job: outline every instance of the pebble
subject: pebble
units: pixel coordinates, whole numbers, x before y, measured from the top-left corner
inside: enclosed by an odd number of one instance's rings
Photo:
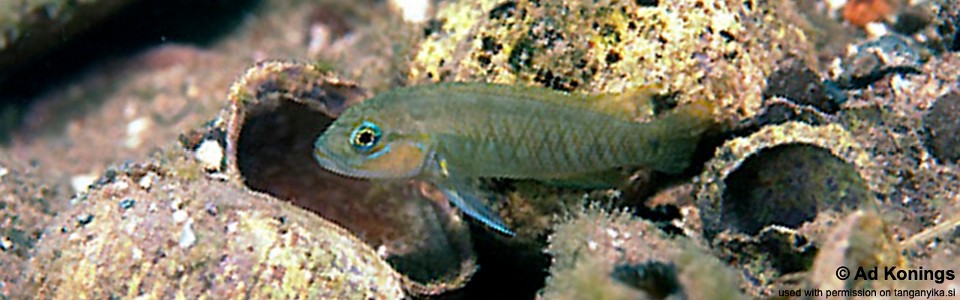
[[[842,60],[842,73],[838,76],[837,81],[843,89],[863,89],[890,74],[915,74],[920,72],[922,61],[919,49],[906,37],[896,34],[887,34],[877,39],[868,41],[854,47],[849,47],[848,52]]]
[[[9,237],[2,237],[4,238],[0,239],[0,250],[5,251],[11,250],[13,248],[13,244]]]
[[[205,202],[205,210],[209,215],[213,216],[217,216],[218,212],[218,209],[215,204],[211,202],[207,202],[206,204]]]
[[[134,149],[139,147],[142,143],[142,133],[147,131],[150,126],[150,121],[145,117],[140,117],[130,122],[127,126],[126,138],[124,144],[125,147],[129,149]]]
[[[84,226],[90,223],[94,220],[94,216],[90,214],[82,214],[78,216],[77,217],[77,221],[79,226]]]
[[[202,166],[206,171],[213,172],[219,171],[224,157],[224,150],[218,141],[207,139],[202,141],[196,150],[195,155],[196,159],[200,162]]]
[[[424,22],[427,18],[427,13],[431,2],[427,0],[393,0],[389,2],[393,6],[398,8],[402,13],[404,20],[408,22],[415,23]]]
[[[878,38],[887,35],[888,31],[887,27],[884,23],[876,22],[871,22],[866,24],[864,29],[867,33],[869,39]]]
[[[97,176],[93,174],[83,174],[79,175],[76,175],[71,178],[70,182],[73,189],[75,193],[82,193],[86,192],[93,183],[97,180]]]
[[[135,221],[130,221],[125,223],[123,230],[127,233],[127,234],[132,235],[135,233],[138,226],[138,223]]]
[[[139,179],[138,184],[141,188],[145,190],[149,190],[152,186],[155,177],[157,177],[155,173],[151,172],[148,172],[148,173]]]
[[[139,247],[133,246],[132,249],[132,254],[131,258],[136,261],[141,259],[143,255],[143,251],[138,248]]]
[[[187,222],[183,227],[180,238],[179,245],[182,249],[187,249],[193,246],[197,240],[197,238],[192,228],[192,222]]]
[[[187,211],[182,210],[178,210],[173,213],[173,219],[175,223],[182,223],[186,221],[187,221],[188,215]]]
[[[129,198],[125,199],[124,199],[119,202],[119,207],[124,210],[132,208],[136,203],[135,199]]]
[[[239,224],[236,222],[231,222],[227,224],[226,229],[226,233],[231,233],[236,232],[237,229]]]

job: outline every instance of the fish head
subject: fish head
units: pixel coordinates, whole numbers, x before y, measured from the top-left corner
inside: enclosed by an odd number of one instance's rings
[[[405,130],[402,125],[406,123],[402,117],[395,115],[383,116],[364,108],[364,102],[355,107],[349,108],[315,140],[313,156],[322,167],[332,172],[350,177],[370,179],[399,179],[415,177],[419,174],[432,155],[430,150],[427,136]]]

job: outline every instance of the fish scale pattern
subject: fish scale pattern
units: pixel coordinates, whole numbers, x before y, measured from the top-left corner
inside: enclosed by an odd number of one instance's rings
[[[461,174],[474,172],[496,177],[514,177],[548,179],[568,176],[579,173],[597,171],[631,163],[630,159],[637,157],[624,152],[645,150],[626,146],[632,139],[624,139],[628,132],[638,137],[643,135],[639,124],[622,121],[597,113],[539,102],[521,103],[509,103],[487,99],[489,102],[472,102],[462,103],[446,114],[459,121],[446,127],[447,134],[438,135],[437,143],[445,146],[438,154],[452,163],[451,168],[458,168]],[[495,111],[499,113],[489,113],[482,119],[471,116],[483,111]]]
[[[477,83],[467,84],[457,83],[412,87],[391,92],[363,102],[363,118],[377,120],[386,130],[402,132],[408,136],[429,137],[418,141],[447,166],[448,175],[464,178],[514,178],[543,180],[562,179],[624,166],[649,167],[660,171],[675,172],[686,167],[699,136],[708,125],[704,122],[710,115],[693,111],[671,113],[646,123],[637,123],[595,108],[592,101],[600,98],[558,92],[542,88],[495,85]]]

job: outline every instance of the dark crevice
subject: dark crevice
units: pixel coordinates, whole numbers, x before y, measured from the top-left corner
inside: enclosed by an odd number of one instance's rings
[[[849,90],[863,89],[882,79],[888,75],[894,74],[905,75],[913,75],[922,74],[922,71],[912,66],[893,66],[880,69],[861,76],[854,77],[849,80],[836,82],[837,86],[842,89]]]
[[[652,299],[685,299],[684,292],[679,277],[676,266],[671,263],[667,263],[656,261],[650,261],[645,263],[635,264],[623,264],[615,266],[610,276],[626,285],[642,291]]]

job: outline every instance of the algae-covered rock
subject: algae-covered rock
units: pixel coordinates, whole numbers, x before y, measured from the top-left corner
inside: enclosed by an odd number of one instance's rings
[[[652,223],[633,217],[627,212],[607,211],[594,205],[574,213],[566,221],[557,225],[555,231],[550,237],[547,252],[553,256],[547,285],[541,292],[540,299],[747,299],[740,291],[740,285],[734,272],[696,246],[691,241],[667,236]]]
[[[184,172],[203,172],[195,163],[177,158],[183,154],[181,150],[168,150],[173,165],[151,163],[124,168],[113,176],[104,178],[86,194],[79,195],[73,206],[56,217],[42,240],[38,243],[29,273],[34,293],[41,298],[74,298],[149,297],[153,298],[198,297],[227,298],[242,296],[256,298],[278,298],[395,299],[404,296],[402,279],[376,251],[340,227],[287,203],[248,191],[239,185],[215,180],[183,180]]]
[[[762,1],[710,1],[575,1],[565,2],[507,1],[454,2],[442,5],[427,31],[427,38],[419,44],[409,74],[410,81],[481,81],[516,84],[536,84],[560,90],[592,93],[599,92],[618,92],[651,84],[664,85],[663,93],[677,93],[677,102],[686,103],[695,99],[706,99],[719,102],[725,120],[739,120],[753,115],[760,107],[765,78],[773,72],[778,61],[794,54],[803,57],[809,47],[800,31],[778,18],[779,11]]]
[[[837,125],[815,126],[792,122],[781,125],[768,126],[750,136],[729,140],[719,148],[700,176],[700,186],[697,195],[705,236],[709,239],[724,229],[754,235],[763,227],[774,224],[793,227],[813,219],[820,210],[871,204],[876,200],[869,191],[883,192],[884,182],[871,162],[869,156],[843,128]]]
[[[415,44],[407,76],[410,85],[432,82],[479,81],[523,85],[538,85],[573,93],[593,94],[626,92],[649,89],[664,97],[655,97],[650,114],[660,113],[696,100],[716,101],[720,124],[733,126],[760,111],[766,80],[781,60],[792,57],[808,60],[805,50],[809,47],[802,33],[778,17],[781,12],[768,2],[716,1],[662,1],[654,2],[620,1],[579,1],[557,2],[519,1],[441,2],[436,14],[425,26],[423,40]],[[509,181],[492,183],[493,190],[506,192],[508,198],[490,205],[524,239],[543,236],[552,222],[552,215],[566,211],[581,204],[584,191],[539,186],[534,183]],[[630,179],[649,178],[630,182],[641,198],[664,186],[661,176],[641,171]],[[637,199],[625,199],[624,203],[636,204]],[[598,195],[616,191],[592,191]],[[645,122],[650,115],[637,117]]]
[[[754,292],[762,295],[772,293],[776,288],[776,282],[782,275],[808,270],[820,245],[836,241],[821,239],[821,232],[839,217],[857,208],[875,208],[888,183],[855,138],[839,125],[813,126],[797,122],[789,122],[779,125],[769,125],[746,137],[730,139],[717,149],[698,179],[696,200],[703,236],[725,260],[734,261],[752,279]]]

